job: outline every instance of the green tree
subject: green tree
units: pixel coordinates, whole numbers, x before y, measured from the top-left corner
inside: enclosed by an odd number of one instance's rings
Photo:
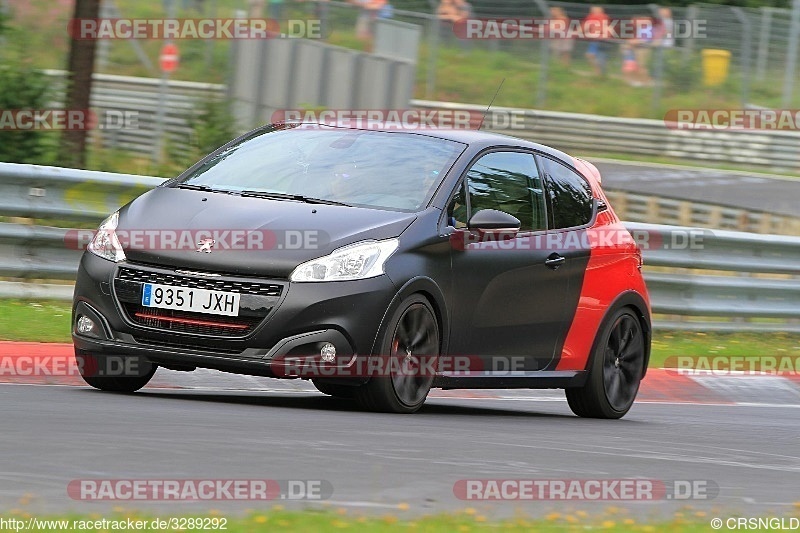
[[[9,24],[10,17],[0,9],[0,86],[0,117],[3,121],[0,125],[0,161],[20,163],[44,163],[53,146],[53,133],[45,130],[25,130],[15,129],[17,112],[21,110],[35,110],[45,108],[50,101],[50,82],[44,74],[32,68],[24,58],[24,41]]]

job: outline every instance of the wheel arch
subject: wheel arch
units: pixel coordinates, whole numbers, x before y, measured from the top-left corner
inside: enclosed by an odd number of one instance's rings
[[[635,291],[629,290],[618,295],[608,307],[601,320],[592,344],[591,355],[587,360],[585,370],[590,370],[601,332],[603,331],[615,313],[621,309],[627,307],[633,310],[639,320],[645,339],[645,346],[644,363],[642,373],[642,378],[645,377],[649,363],[651,349],[652,329],[649,307],[642,295]]]
[[[404,283],[398,290],[385,311],[373,342],[372,354],[376,354],[387,327],[388,321],[403,300],[414,294],[422,294],[430,303],[434,311],[438,323],[440,338],[440,353],[446,353],[447,346],[449,341],[449,315],[443,294],[437,283],[431,278],[424,276],[417,276]]]

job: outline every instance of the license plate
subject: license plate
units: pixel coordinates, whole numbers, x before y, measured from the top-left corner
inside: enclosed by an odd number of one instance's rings
[[[143,306],[192,312],[231,316],[239,316],[240,294],[228,292],[145,283],[143,284],[142,301]]]

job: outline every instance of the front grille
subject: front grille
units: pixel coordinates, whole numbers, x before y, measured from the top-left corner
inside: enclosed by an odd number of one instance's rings
[[[128,320],[139,326],[156,329],[165,333],[191,334],[229,338],[239,338],[247,336],[267,317],[280,299],[283,289],[281,284],[234,277],[206,277],[126,267],[119,267],[114,284],[114,292]],[[181,287],[239,293],[240,299],[239,316],[228,316],[148,307],[142,306],[142,288],[144,283],[160,284]]]
[[[134,282],[161,284],[192,288],[223,291],[262,296],[280,296],[282,292],[282,285],[255,281],[233,281],[226,279],[197,277],[153,271],[137,270],[123,267],[118,270],[117,279]]]
[[[251,332],[263,318],[254,316],[239,316],[235,317],[203,314],[166,309],[161,309],[126,303],[123,307],[131,320],[140,325],[173,332],[197,334],[227,337],[238,337],[243,336]]]

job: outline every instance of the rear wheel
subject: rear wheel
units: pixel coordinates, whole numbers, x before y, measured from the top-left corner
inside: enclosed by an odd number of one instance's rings
[[[325,382],[321,382],[318,380],[311,380],[317,390],[327,395],[344,399],[351,399],[355,398],[357,386],[350,386]]]
[[[582,388],[566,388],[566,396],[570,407],[575,414],[582,417],[616,419],[625,415],[631,407],[638,391],[644,366],[645,348],[645,337],[639,320],[632,309],[624,308],[617,311],[600,333],[596,343],[586,384]]]
[[[142,358],[136,357],[115,357],[111,359],[107,357],[76,353],[76,360],[81,377],[89,385],[97,389],[110,392],[134,392],[145,386],[155,373],[157,366]]]
[[[366,384],[358,387],[356,397],[360,404],[369,410],[402,413],[413,413],[423,405],[433,382],[435,365],[439,354],[440,341],[438,322],[434,311],[428,300],[421,295],[415,294],[405,299],[392,316],[381,346],[380,357],[385,358],[385,364],[377,365],[382,369],[378,374],[374,374]]]

